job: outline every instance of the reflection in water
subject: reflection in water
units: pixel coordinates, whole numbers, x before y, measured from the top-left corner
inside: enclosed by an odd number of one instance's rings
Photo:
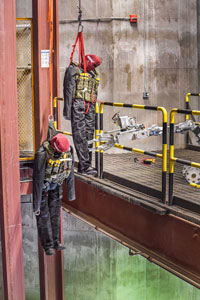
[[[65,287],[67,300],[132,300],[162,300],[166,299],[181,300],[186,300],[191,299],[196,300],[200,300],[200,290],[190,285],[184,281],[138,255],[134,256],[130,256],[127,248],[64,212],[63,224],[64,232],[64,243],[66,247],[64,254]]]

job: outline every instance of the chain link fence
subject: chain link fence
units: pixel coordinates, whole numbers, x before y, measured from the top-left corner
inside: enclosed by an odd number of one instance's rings
[[[32,19],[17,19],[16,24],[16,37],[17,59],[17,80],[18,102],[18,127],[19,139],[20,159],[33,157],[34,153],[34,124],[33,89],[33,80],[32,57]]]

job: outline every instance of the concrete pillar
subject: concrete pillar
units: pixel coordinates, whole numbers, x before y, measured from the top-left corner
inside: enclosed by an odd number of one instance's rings
[[[21,214],[20,197],[19,157],[18,134],[18,116],[17,93],[16,55],[16,15],[15,0],[2,0],[0,6],[0,82],[0,212],[2,252],[3,274],[5,299],[14,300],[21,300],[25,299],[24,288],[24,275],[23,262],[22,239]]]

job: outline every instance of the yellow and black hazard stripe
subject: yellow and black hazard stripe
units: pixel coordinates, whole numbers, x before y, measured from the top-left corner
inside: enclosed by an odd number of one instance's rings
[[[186,109],[189,109],[189,97],[191,96],[200,97],[200,93],[187,93],[186,96]]]
[[[72,136],[73,135],[69,132],[58,130],[58,120],[57,115],[58,117],[57,105],[57,101],[64,101],[64,98],[58,97],[54,97],[53,102],[53,117],[54,123],[53,121],[54,127],[58,133],[59,132],[62,133],[66,135]]]
[[[131,104],[112,102],[102,102],[100,105],[100,133],[103,133],[103,107],[104,105],[109,106],[119,107],[130,108],[140,109],[156,111],[161,111],[163,115],[163,142],[162,140],[163,146],[163,155],[158,154],[151,152],[141,150],[137,150],[142,152],[139,153],[142,153],[147,154],[153,156],[160,157],[162,156],[163,163],[162,164],[162,200],[163,204],[165,202],[166,194],[166,183],[167,163],[167,112],[165,108],[161,107],[143,105]],[[100,172],[102,178],[103,168],[103,150],[101,150],[100,153]],[[133,148],[124,147],[123,149],[127,150],[128,149],[135,149]]]
[[[194,183],[190,183],[190,186],[197,188],[200,188],[200,185]]]
[[[137,153],[151,156],[155,157],[160,158],[162,159],[163,155],[162,154],[154,153],[156,152],[147,151],[135,148],[128,147],[118,144],[114,144],[114,147],[128,151],[132,152],[136,152]]]
[[[190,109],[189,101],[189,97],[191,96],[200,97],[200,93],[187,93],[186,96],[186,109],[190,110],[188,109]],[[189,132],[187,132],[186,137],[186,141],[188,145],[189,142]],[[185,117],[186,121],[189,120],[189,114],[186,114],[186,119]]]
[[[169,167],[169,205],[173,205],[173,182],[174,168],[174,164],[175,162],[199,168],[200,166],[200,164],[198,163],[188,161],[177,158],[174,157],[174,121],[176,112],[178,114],[192,115],[196,115],[200,116],[200,111],[195,110],[183,109],[177,109],[175,108],[171,110],[170,115],[170,140]]]
[[[96,139],[95,144],[95,149],[96,147],[95,154],[95,167],[98,173],[99,156],[99,152],[98,148],[99,144],[98,139],[99,130],[98,123],[99,110],[99,106],[97,102],[95,105],[95,141]]]
[[[103,132],[103,111],[104,103],[102,103],[100,104],[99,119],[99,133],[102,134]],[[100,172],[100,178],[103,178],[103,151],[104,150],[100,149],[100,160],[99,164]]]

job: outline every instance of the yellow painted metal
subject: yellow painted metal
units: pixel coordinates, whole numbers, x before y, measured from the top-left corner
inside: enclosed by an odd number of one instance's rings
[[[100,112],[100,115],[102,114],[103,115],[103,107],[104,107],[104,103],[102,103],[100,104],[100,111],[99,112]],[[103,130],[101,129],[99,130],[99,132],[101,134],[103,133]],[[100,153],[103,153],[103,150],[102,149],[100,149]],[[104,143],[100,142],[100,145],[102,145]],[[101,116],[100,116],[101,117]]]
[[[163,158],[162,171],[165,172],[167,171],[167,144],[163,144],[163,155],[162,156]]]
[[[195,183],[190,183],[190,186],[197,188],[200,188],[200,185],[194,184]]]
[[[103,114],[103,111],[104,103],[101,103],[100,106],[100,114]]]
[[[32,160],[34,158],[35,148],[34,107],[34,92],[33,85],[34,87],[33,75],[33,45],[32,18],[16,18],[16,45],[17,67],[17,81],[18,103],[18,129],[19,139],[20,161],[28,160]]]
[[[141,154],[145,154],[145,151],[141,149],[134,148],[130,148],[132,152],[140,153]],[[121,149],[124,149],[124,146],[119,144],[114,144],[114,147]],[[156,154],[156,157],[160,158],[161,160],[163,156],[162,154],[161,154]]]
[[[55,126],[56,131],[69,136],[72,136],[72,133],[60,130],[57,128],[57,121],[52,122],[54,123],[54,128]],[[63,101],[64,99],[65,98],[58,97],[54,97],[53,100],[53,106],[56,110],[57,108],[57,103],[58,99]]]
[[[54,124],[54,128],[57,129],[57,121],[54,121],[53,124]]]
[[[162,147],[162,154],[156,154],[156,158],[157,157],[162,159],[162,170],[163,172],[167,172],[167,144],[163,144]],[[163,116],[163,123],[165,123],[167,124],[168,119],[167,114],[167,110],[163,107],[157,107],[157,111],[161,111]],[[132,104],[131,107],[137,109],[145,109],[145,105],[142,105]],[[135,152],[143,154],[145,153],[145,151],[140,149],[132,148],[132,151]],[[124,103],[112,103],[113,106],[124,107]],[[123,145],[115,144],[114,147],[122,149],[124,149],[124,147]],[[103,114],[103,103],[101,103],[100,106],[100,114]],[[100,130],[100,134],[103,133],[103,130]],[[101,152],[103,152],[102,149]]]
[[[186,96],[186,102],[189,102],[189,97],[191,94],[192,93],[187,93]]]
[[[122,107],[124,106],[124,103],[113,103],[113,106]]]
[[[96,152],[99,152],[98,148],[99,144],[98,139],[99,129],[95,129],[95,140],[96,140],[95,144]],[[95,105],[95,112],[97,116],[99,112],[99,106],[97,102]]]
[[[167,172],[167,144],[163,144],[162,147],[163,157],[162,166],[162,170],[163,172]],[[161,111],[163,116],[163,123],[166,123],[166,125],[168,121],[167,110],[163,107],[157,107],[157,111]]]
[[[190,104],[189,103],[189,97],[191,94],[192,93],[187,93],[186,96],[186,103]],[[186,115],[186,120],[189,120],[189,115]]]
[[[178,109],[175,109],[175,108],[171,110],[170,115],[170,124],[174,124],[174,118],[175,112],[176,114]]]
[[[157,107],[157,110],[162,112],[163,114],[163,122],[166,123],[168,122],[167,117],[167,110],[163,107]]]
[[[175,162],[174,158],[175,160],[174,155],[174,145],[170,145],[170,147],[169,151],[170,149],[169,154],[169,173],[174,173],[174,160]]]
[[[191,166],[196,168],[200,168],[200,163],[192,162],[191,161]]]
[[[124,146],[119,144],[114,144],[114,147],[121,149],[124,149]]]
[[[169,162],[169,173],[174,173],[174,164],[177,160],[179,158],[174,157],[174,145],[170,145]],[[171,110],[170,115],[170,124],[174,124],[174,119],[175,113],[178,113],[178,109],[175,109],[175,108]],[[200,163],[192,162],[190,162],[191,166],[193,167],[200,168]],[[200,116],[200,111],[193,110],[192,113],[192,115],[196,115]],[[191,183],[190,185],[194,187],[199,188],[200,186],[199,186],[195,184]],[[189,93],[185,96],[187,97],[187,101],[185,102],[189,102],[189,97],[191,94]]]
[[[138,105],[134,104],[133,103],[132,108],[141,109],[145,109],[145,106],[143,105]]]
[[[54,97],[53,102],[53,107],[56,108],[57,106],[57,98],[59,97]]]
[[[193,110],[192,113],[192,115],[195,115],[200,116],[200,111],[196,110]]]
[[[64,131],[59,130],[55,130],[58,132],[69,136],[72,136],[72,133]]]

